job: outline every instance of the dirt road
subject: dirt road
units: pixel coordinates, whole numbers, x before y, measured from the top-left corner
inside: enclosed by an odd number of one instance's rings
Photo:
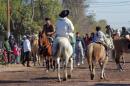
[[[79,67],[75,67],[73,72],[72,79],[69,80],[65,82],[57,82],[56,72],[50,71],[47,73],[43,67],[29,67],[31,68],[24,67],[21,65],[14,65],[4,66],[0,66],[0,86],[130,86],[130,54],[128,55],[127,53],[125,60],[126,60],[126,64],[124,66],[125,71],[121,72],[117,71],[116,68],[115,62],[113,62],[110,58],[108,65],[107,63],[106,72],[107,79],[105,80],[100,80],[99,73],[100,75],[100,69],[98,65],[96,69],[96,74],[97,74],[94,80],[90,80],[89,70],[88,69],[88,65],[86,64],[82,65]]]

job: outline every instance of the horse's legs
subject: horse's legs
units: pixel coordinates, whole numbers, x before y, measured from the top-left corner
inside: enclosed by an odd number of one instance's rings
[[[71,76],[73,69],[73,58],[70,58],[70,69],[68,77],[70,80]]]
[[[123,54],[122,57],[123,65],[125,65],[125,61],[124,56]]]
[[[93,72],[94,64],[93,66],[92,56],[89,56],[89,58],[87,58],[88,63],[89,67],[91,80],[95,79],[94,78],[94,74]]]
[[[51,56],[50,59],[50,66],[52,70],[54,67],[54,63],[52,62],[54,62]]]
[[[101,74],[100,79],[104,79],[105,78],[105,74],[104,70],[105,72],[105,67],[106,63],[104,62],[99,62],[99,64],[101,68]]]
[[[64,74],[63,81],[66,81],[68,77],[67,76],[67,67],[69,59],[69,58],[66,57],[65,61],[63,65],[64,69]]]
[[[39,67],[40,65],[40,54],[39,56],[37,52],[36,56]]]
[[[57,73],[58,81],[61,81],[60,70],[60,58],[58,56],[57,60],[58,68],[57,69]]]
[[[53,61],[52,65],[53,63],[53,70],[54,72],[56,68],[56,64],[55,60],[51,60]]]
[[[50,68],[50,58],[48,57],[46,57],[46,64],[47,72]]]
[[[91,80],[93,80],[95,75],[95,66],[92,62],[92,64],[89,64],[89,67]]]
[[[37,58],[36,52],[33,56],[35,57],[33,57],[34,65],[35,66],[36,66]]]
[[[120,57],[121,57],[120,53],[118,54],[116,54],[116,56],[115,60],[117,65],[117,69],[120,71],[124,70],[123,69],[120,63]]]

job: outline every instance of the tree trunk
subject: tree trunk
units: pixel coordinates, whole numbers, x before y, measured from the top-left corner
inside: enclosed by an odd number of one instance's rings
[[[31,21],[32,23],[34,19],[35,9],[35,5],[34,7],[35,3],[34,5],[34,0],[31,0],[32,10],[32,14]]]

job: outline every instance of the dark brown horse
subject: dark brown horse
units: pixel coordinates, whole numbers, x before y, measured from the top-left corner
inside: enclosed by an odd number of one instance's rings
[[[115,61],[117,65],[117,66],[120,71],[123,70],[123,69],[120,63],[121,63],[120,61],[121,57],[125,63],[124,58],[124,53],[128,53],[129,51],[128,46],[130,43],[129,39],[122,37],[120,37],[116,32],[113,36],[113,41],[115,48]]]
[[[46,63],[46,67],[48,71],[50,68],[50,67],[55,69],[55,62],[52,58],[52,45],[49,41],[49,40],[45,34],[45,32],[42,32],[39,38],[39,40],[40,44],[39,42],[40,48],[40,54],[43,56]],[[43,62],[43,64],[44,64],[44,63]]]

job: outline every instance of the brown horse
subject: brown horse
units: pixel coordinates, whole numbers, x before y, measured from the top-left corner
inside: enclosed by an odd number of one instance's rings
[[[104,71],[106,64],[108,61],[108,56],[106,56],[106,52],[105,47],[101,44],[96,43],[92,43],[88,45],[87,58],[88,63],[90,72],[91,80],[93,80],[95,75],[95,67],[98,62],[101,68],[101,74],[100,78],[103,79],[105,78],[105,74]]]
[[[42,33],[39,39],[40,45],[40,52],[43,56],[45,60],[46,64],[47,71],[48,70],[51,68],[49,67],[54,68],[55,71],[55,62],[52,58],[52,45],[49,41],[49,40],[45,34],[45,32],[42,32]],[[44,63],[43,62],[43,64],[44,64]]]
[[[113,37],[113,41],[115,48],[115,61],[117,65],[117,67],[121,72],[123,70],[122,65],[121,67],[120,60],[122,56],[122,58],[125,63],[124,58],[124,53],[128,53],[129,52],[128,49],[129,51],[128,46],[130,43],[129,39],[121,37],[117,34],[114,34]]]

